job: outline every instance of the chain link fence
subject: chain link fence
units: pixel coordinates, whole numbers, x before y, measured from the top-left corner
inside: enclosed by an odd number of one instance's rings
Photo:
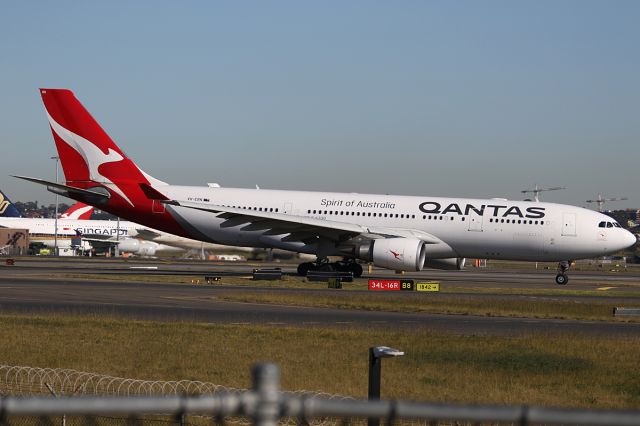
[[[255,426],[300,425],[358,425],[379,426],[381,419],[388,425],[542,425],[640,426],[640,410],[595,410],[518,406],[479,406],[375,400],[357,400],[347,397],[310,392],[280,392],[279,368],[273,364],[259,364],[252,369],[253,385],[251,390],[242,390],[201,382],[180,381],[176,382],[143,381],[81,372],[73,370],[39,369],[24,367],[0,366],[0,423],[7,425],[113,425],[124,424],[147,425],[194,425],[234,423],[250,423]]]

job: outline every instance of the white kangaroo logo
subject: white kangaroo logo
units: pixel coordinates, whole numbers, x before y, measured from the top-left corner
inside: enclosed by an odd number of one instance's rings
[[[130,200],[118,186],[108,178],[100,174],[98,169],[102,164],[121,161],[124,159],[121,155],[110,148],[108,150],[108,154],[104,154],[96,145],[81,136],[76,134],[60,125],[51,117],[47,110],[47,116],[50,124],[56,134],[67,144],[82,156],[89,170],[90,179],[97,182],[109,184],[109,188],[113,190],[122,197],[133,207],[134,205]]]

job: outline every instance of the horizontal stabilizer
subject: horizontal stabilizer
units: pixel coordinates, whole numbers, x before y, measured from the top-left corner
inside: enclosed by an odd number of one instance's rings
[[[21,179],[42,185],[46,186],[49,191],[60,195],[67,196],[74,194],[100,198],[103,199],[107,199],[110,197],[108,193],[103,193],[90,190],[82,189],[48,181],[36,178],[22,176],[12,175],[12,177]]]

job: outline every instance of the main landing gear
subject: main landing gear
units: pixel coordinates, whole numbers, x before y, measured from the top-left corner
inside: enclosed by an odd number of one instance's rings
[[[558,263],[557,274],[555,278],[556,283],[559,285],[566,285],[568,282],[568,277],[566,273],[572,263],[572,261],[563,261]]]
[[[344,260],[337,262],[329,262],[327,258],[319,258],[314,262],[306,262],[299,265],[297,269],[298,274],[305,277],[309,271],[342,272],[351,272],[354,278],[361,277],[363,270],[362,266],[357,263],[354,259],[346,258]]]

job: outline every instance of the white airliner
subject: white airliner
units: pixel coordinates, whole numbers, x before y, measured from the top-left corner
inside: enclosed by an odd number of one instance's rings
[[[578,207],[550,203],[509,201],[502,199],[468,199],[361,194],[182,186],[170,185],[154,178],[140,170],[111,139],[68,89],[41,89],[41,94],[66,179],[65,185],[32,178],[21,177],[48,186],[49,190],[96,206],[111,213],[150,227],[197,240],[230,245],[277,248],[316,255],[317,261],[300,264],[298,271],[303,275],[311,269],[326,268],[351,271],[358,277],[363,271],[357,259],[391,270],[419,271],[426,267],[458,269],[463,267],[465,258],[501,259],[531,261],[557,261],[564,265],[570,260],[596,257],[617,252],[634,244],[637,238],[608,216]],[[559,285],[567,282],[565,268],[561,268],[555,280]],[[328,256],[342,256],[344,261],[328,263]]]

